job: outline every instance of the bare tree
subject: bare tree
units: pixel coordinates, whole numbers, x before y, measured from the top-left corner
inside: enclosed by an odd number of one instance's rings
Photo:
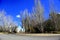
[[[14,28],[12,27],[15,27],[15,22],[14,24],[13,17],[9,15],[7,17],[7,21],[8,21],[6,25],[8,28],[7,29],[11,32],[13,32]]]
[[[23,28],[25,28],[25,31],[28,30],[28,24],[29,26],[28,20],[29,22],[28,17],[28,10],[27,9],[23,11],[22,14],[22,20]]]
[[[5,27],[5,21],[4,21],[6,17],[5,14],[7,13],[3,10],[1,11],[0,12],[0,18],[3,25],[3,32],[5,29],[4,25]]]
[[[53,22],[54,22],[55,26],[55,30],[57,31],[58,30],[57,23],[57,14],[55,10],[54,1],[53,0],[49,0],[50,8],[50,17]]]
[[[43,25],[42,24],[44,20],[43,19],[43,10],[42,6],[40,2],[40,0],[35,0],[35,6],[33,12],[34,10],[34,16],[36,20],[35,19],[36,23],[37,23],[41,25],[41,30],[43,33]],[[39,29],[40,31],[40,28]]]

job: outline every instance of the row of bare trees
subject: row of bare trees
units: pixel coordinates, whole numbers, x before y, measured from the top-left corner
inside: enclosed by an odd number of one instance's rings
[[[2,31],[7,32],[13,32],[16,28],[17,26],[15,21],[13,21],[13,17],[9,15],[6,15],[6,13],[3,9],[1,12],[0,10],[0,31],[4,32]]]
[[[25,27],[25,32],[34,32],[32,33],[36,32],[40,33],[40,32],[44,33],[42,32],[49,32],[54,31],[54,32],[59,30],[60,27],[58,26],[60,22],[60,20],[58,24],[58,22],[59,18],[58,20],[58,16],[54,9],[53,1],[51,1],[49,0],[50,4],[49,2],[50,6],[50,12],[48,20],[44,20],[44,10],[40,2],[40,0],[33,0],[35,1],[35,5],[32,9],[32,12],[31,13],[27,11],[29,10],[25,9],[22,13],[21,11],[22,17],[22,25],[24,29]],[[52,3],[51,4],[51,2],[52,2]]]
[[[32,8],[32,12],[29,12],[26,8],[25,10],[20,12],[20,14],[22,18],[21,19],[22,19],[22,27],[23,27],[23,29],[25,29],[25,32],[29,32],[29,33],[40,33],[40,32],[43,33],[43,32],[55,32],[55,31],[60,31],[60,14],[56,13],[54,9],[53,3],[52,4],[50,3],[50,14],[49,14],[49,18],[47,20],[44,20],[44,10],[40,2],[40,0],[34,0],[35,3],[35,6]],[[7,31],[11,32],[12,31],[12,32],[16,30],[16,27],[17,26],[16,23],[13,21],[13,17],[9,15],[6,15],[6,12],[4,10],[3,11],[0,11],[0,30]],[[50,1],[49,2],[50,2]]]
[[[40,29],[42,33],[43,31],[43,27],[42,23],[44,22],[43,17],[43,7],[41,5],[40,0],[35,0],[35,7],[33,8],[31,13],[29,13],[27,9],[20,13],[22,13],[22,21],[23,27],[24,27],[26,32],[36,32],[36,30],[32,28],[36,28],[38,31],[39,33]],[[38,27],[36,26],[37,24],[41,26]]]

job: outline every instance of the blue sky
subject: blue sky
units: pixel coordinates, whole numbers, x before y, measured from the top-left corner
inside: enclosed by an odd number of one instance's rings
[[[22,12],[24,9],[28,9],[29,13],[31,11],[33,6],[34,6],[34,0],[0,0],[0,10],[5,10],[7,13],[7,15],[12,15],[15,21],[17,21],[19,24],[19,21],[22,19],[17,18],[16,15],[19,15],[21,10]],[[49,16],[49,8],[50,10],[49,5],[49,0],[41,0],[41,3],[44,9],[44,16],[46,20]],[[54,3],[54,7],[55,11],[59,13],[60,11],[60,0],[53,0]]]

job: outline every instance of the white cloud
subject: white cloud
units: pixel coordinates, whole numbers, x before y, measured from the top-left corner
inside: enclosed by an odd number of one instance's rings
[[[17,18],[20,18],[20,15],[16,15]]]

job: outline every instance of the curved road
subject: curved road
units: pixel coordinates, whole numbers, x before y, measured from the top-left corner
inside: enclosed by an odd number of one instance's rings
[[[0,40],[60,40],[60,36],[24,36],[20,35],[8,34],[0,34]]]

